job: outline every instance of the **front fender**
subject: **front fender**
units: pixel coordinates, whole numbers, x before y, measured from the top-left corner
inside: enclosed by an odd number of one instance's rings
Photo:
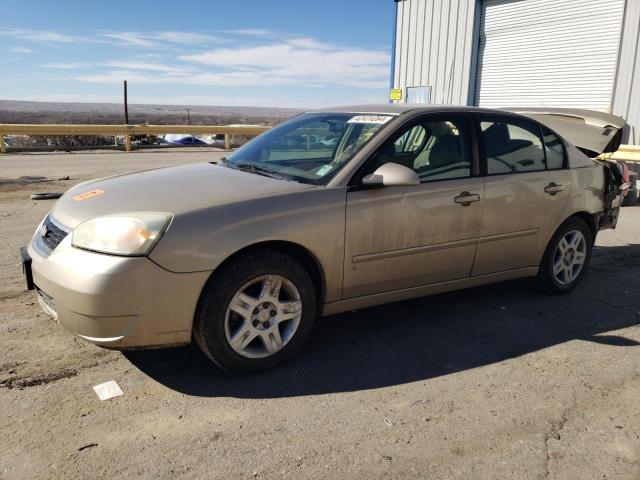
[[[227,258],[242,249],[258,243],[270,241],[285,241],[297,244],[307,249],[317,258],[324,273],[326,282],[326,301],[337,301],[341,297],[343,269],[346,192],[346,187],[334,187],[286,193],[214,206],[176,215],[170,227],[151,253],[150,258],[168,271],[181,272],[213,271]]]

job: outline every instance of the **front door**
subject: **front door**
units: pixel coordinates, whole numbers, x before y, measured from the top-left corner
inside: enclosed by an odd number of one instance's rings
[[[403,127],[373,156],[358,177],[371,173],[386,162],[398,163],[413,169],[421,179],[421,184],[416,186],[397,186],[368,189],[359,188],[357,183],[347,195],[344,283],[343,298],[351,298],[466,278],[470,276],[480,232],[483,203],[483,179],[477,176],[477,163],[471,147],[469,123],[463,118],[426,115]]]

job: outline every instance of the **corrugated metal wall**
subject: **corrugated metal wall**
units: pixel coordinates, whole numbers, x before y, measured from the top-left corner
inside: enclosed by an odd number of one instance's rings
[[[442,104],[467,105],[469,81],[473,45],[475,0],[406,0],[398,3],[396,49],[394,79],[394,87],[403,88],[414,86],[431,86],[431,103]]]
[[[476,105],[487,107],[521,106],[526,107],[539,107],[546,106],[591,109],[610,112],[615,79],[624,6],[624,0],[522,0],[518,1],[484,0],[482,6],[476,90]]]
[[[465,105],[474,100],[475,88],[469,91],[469,85],[476,82],[473,63],[476,59],[479,31],[474,29],[477,8],[480,3],[475,0],[402,0],[397,3],[395,59],[393,78],[393,87],[405,89],[411,86],[431,86],[431,103]],[[631,127],[628,143],[640,145],[640,0],[626,0],[622,37],[616,78],[612,102],[612,112],[626,119]],[[596,30],[592,33],[597,36],[600,32]],[[470,83],[470,75],[475,76]],[[575,80],[580,86],[580,79]]]
[[[613,101],[613,113],[626,119],[630,126],[629,131],[629,139],[625,141],[631,144],[640,145],[640,0],[627,0],[622,36],[622,40],[619,59],[617,79]]]

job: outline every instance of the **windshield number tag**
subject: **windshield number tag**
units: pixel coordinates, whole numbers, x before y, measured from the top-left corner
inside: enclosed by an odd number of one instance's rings
[[[347,123],[355,123],[376,124],[383,124],[387,122],[393,118],[392,116],[376,115],[359,115],[354,117],[347,121]]]

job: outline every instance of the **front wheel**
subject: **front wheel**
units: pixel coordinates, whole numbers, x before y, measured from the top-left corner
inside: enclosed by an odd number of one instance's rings
[[[276,251],[262,251],[250,253],[214,273],[204,290],[198,306],[194,326],[194,338],[205,354],[224,370],[239,372],[249,372],[266,370],[294,355],[309,336],[316,313],[316,293],[310,276],[300,264],[288,256]]]
[[[592,233],[586,223],[580,218],[572,217],[559,227],[549,243],[541,262],[536,280],[537,286],[544,292],[554,294],[567,293],[574,289],[584,277],[590,260],[593,243]]]

